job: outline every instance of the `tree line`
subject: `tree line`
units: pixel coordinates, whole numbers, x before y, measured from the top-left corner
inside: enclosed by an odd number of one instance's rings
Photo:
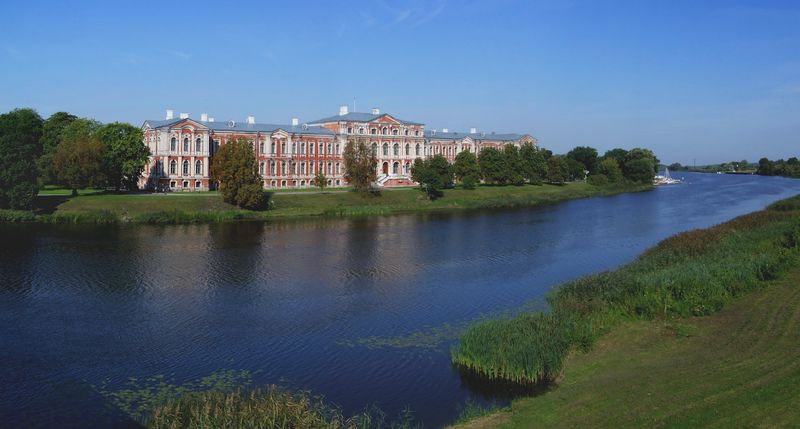
[[[435,155],[429,158],[415,160],[411,170],[412,178],[431,199],[441,196],[442,190],[459,184],[465,189],[473,189],[481,182],[494,185],[510,185],[521,186],[525,184],[540,185],[544,183],[563,184],[569,181],[586,180],[595,186],[626,181],[637,183],[651,183],[659,165],[659,161],[651,150],[640,148],[628,150],[618,148],[607,151],[601,158],[595,148],[584,146],[576,147],[564,155],[555,155],[549,150],[525,142],[521,147],[507,145],[500,149],[490,147],[482,149],[479,155],[467,151],[458,153],[452,165],[441,155]]]
[[[16,109],[0,115],[0,206],[15,209],[30,209],[41,187],[50,184],[62,185],[72,190],[72,194],[76,195],[78,189],[89,187],[133,190],[137,188],[137,183],[149,156],[149,149],[144,145],[141,130],[127,123],[116,122],[104,124],[92,119],[81,118],[66,112],[57,112],[45,120],[34,109]]]
[[[765,157],[759,160],[758,165],[757,174],[767,176],[780,176],[797,178],[800,177],[800,160],[796,157],[792,157],[786,160],[781,159],[777,160],[770,160]]]

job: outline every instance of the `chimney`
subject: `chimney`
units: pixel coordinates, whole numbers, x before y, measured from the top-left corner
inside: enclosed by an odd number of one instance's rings
[[[255,124],[255,117],[253,115],[249,115],[247,118],[247,123],[250,124]]]
[[[166,112],[166,118],[164,118],[168,120],[173,119],[173,117],[174,113],[172,109],[167,109]]]
[[[477,129],[473,127],[469,130],[470,134],[475,134],[477,133]]]
[[[448,133],[449,131],[449,129],[447,128],[442,128],[442,132],[444,133]]]
[[[215,122],[215,118],[213,117],[209,117],[208,120],[208,122],[213,122],[211,123]]]
[[[348,114],[348,106],[346,105],[341,105],[339,111],[339,116],[343,116]]]
[[[185,119],[189,118],[189,113],[183,112],[184,113],[180,113],[179,118],[181,119]]]
[[[372,108],[371,113],[374,115],[379,115],[380,113],[380,112],[379,108]]]
[[[299,119],[295,117],[291,119],[291,125],[294,126],[298,126],[299,124]]]
[[[199,119],[203,122],[207,122],[208,120],[208,114],[206,113],[201,113],[201,119]]]

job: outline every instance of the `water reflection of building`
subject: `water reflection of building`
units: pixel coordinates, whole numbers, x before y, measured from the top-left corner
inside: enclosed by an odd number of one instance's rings
[[[413,185],[410,176],[411,167],[415,159],[441,154],[452,162],[458,152],[469,151],[478,154],[485,147],[501,147],[508,144],[519,146],[527,142],[537,144],[537,139],[527,134],[506,134],[479,132],[473,127],[469,133],[430,130],[426,131],[423,123],[399,119],[376,108],[367,113],[349,111],[348,106],[341,106],[338,115],[301,124],[298,118],[293,118],[289,125],[257,123],[254,116],[250,116],[243,122],[234,121],[218,122],[204,113],[199,119],[190,118],[186,112],[175,117],[172,110],[168,110],[164,120],[146,120],[142,127],[145,143],[152,152],[139,186],[147,189],[172,190],[207,190],[214,187],[210,175],[210,164],[216,151],[228,142],[242,138],[249,141],[255,153],[264,188],[312,188],[314,177],[321,171],[328,180],[328,186],[346,186],[342,154],[347,141],[362,141],[371,147],[378,160],[376,167],[379,186],[394,186]]]

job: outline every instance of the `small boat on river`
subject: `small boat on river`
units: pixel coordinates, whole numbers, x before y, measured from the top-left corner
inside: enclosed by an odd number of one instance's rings
[[[665,169],[664,175],[656,175],[654,178],[654,185],[662,185],[677,184],[682,183],[682,180],[671,178],[668,168]]]

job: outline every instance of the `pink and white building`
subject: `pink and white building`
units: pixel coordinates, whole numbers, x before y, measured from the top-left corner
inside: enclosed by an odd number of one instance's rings
[[[415,159],[441,154],[452,162],[459,151],[470,151],[478,154],[484,147],[501,147],[507,144],[520,146],[526,142],[538,143],[531,135],[483,133],[473,128],[469,133],[450,132],[446,129],[425,131],[424,123],[400,119],[373,108],[370,113],[350,112],[346,106],[341,106],[338,115],[302,124],[294,117],[289,125],[257,123],[252,115],[243,122],[233,121],[218,122],[206,114],[201,114],[199,121],[182,112],[177,118],[169,109],[164,120],[146,120],[142,126],[145,144],[149,147],[151,154],[139,186],[148,189],[184,191],[207,190],[215,187],[210,177],[210,167],[215,152],[227,142],[242,138],[250,142],[255,153],[264,188],[298,188],[311,187],[317,172],[322,171],[332,187],[345,186],[342,152],[348,140],[361,140],[372,147],[378,160],[376,167],[379,186],[406,186],[414,184],[410,176],[411,167]]]

